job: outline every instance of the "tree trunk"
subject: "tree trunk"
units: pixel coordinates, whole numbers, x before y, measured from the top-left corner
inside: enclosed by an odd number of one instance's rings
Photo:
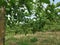
[[[0,45],[4,45],[5,39],[4,40],[5,34],[5,18],[4,14],[5,16],[5,11],[4,7],[1,7],[0,10]]]

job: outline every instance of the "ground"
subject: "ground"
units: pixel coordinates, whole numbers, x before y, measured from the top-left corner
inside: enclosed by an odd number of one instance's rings
[[[37,32],[34,34],[28,34],[26,35],[22,34],[12,35],[8,35],[4,38],[6,38],[5,44],[8,45],[60,45],[60,32]]]

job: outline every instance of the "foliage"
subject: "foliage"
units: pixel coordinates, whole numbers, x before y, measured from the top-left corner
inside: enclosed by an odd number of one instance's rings
[[[6,25],[9,29],[10,27],[10,31],[13,30],[13,32],[17,33],[18,32],[28,34],[26,33],[31,33],[31,32],[35,33],[37,31],[44,31],[43,28],[47,25],[51,24],[55,23],[59,23],[60,18],[60,14],[58,14],[60,11],[60,9],[56,7],[59,7],[60,6],[59,3],[60,5],[59,1],[57,4],[54,4],[54,0],[52,0],[53,2],[51,5],[50,2],[51,4],[50,0],[35,0],[35,2],[32,0],[1,0],[0,3],[1,1],[0,6],[0,7],[4,6],[5,7],[6,15],[5,14],[6,20]],[[46,4],[47,5],[45,9],[44,4]],[[54,24],[54,25],[55,25],[56,24]],[[47,28],[48,28],[48,27],[47,26]],[[8,29],[7,30],[8,32]]]
[[[35,37],[33,37],[29,40],[32,42],[35,42],[39,40]]]

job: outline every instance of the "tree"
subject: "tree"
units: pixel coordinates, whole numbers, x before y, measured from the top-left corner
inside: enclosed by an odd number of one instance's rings
[[[5,40],[5,9],[6,8],[2,7],[0,9],[0,45],[3,45]]]
[[[4,2],[6,2],[6,13],[7,11],[6,16],[6,24],[10,26],[12,29],[12,25],[13,27],[17,24],[16,23],[20,25],[22,25],[19,23],[22,22],[23,23],[22,26],[24,25],[25,29],[28,27],[28,28],[32,27],[31,28],[33,29],[30,29],[34,32],[39,31],[43,31],[43,27],[46,26],[44,25],[48,23],[48,19],[50,22],[57,22],[57,16],[59,18],[58,14],[56,13],[60,12],[56,10],[59,10],[54,8],[56,8],[60,5],[59,4],[58,2],[56,5],[54,3],[50,4],[50,0],[36,0],[35,2],[32,0],[9,0]],[[31,17],[34,13],[35,18],[30,19],[32,18]],[[47,7],[46,8],[42,5],[47,4]],[[27,26],[29,25],[30,25],[30,27]],[[55,0],[51,0],[53,1]],[[11,17],[8,17],[9,16]],[[9,18],[9,19],[8,20],[8,18]],[[28,19],[27,20],[27,18],[28,18]],[[35,21],[34,22],[34,20],[35,20]],[[25,24],[26,24],[26,25],[25,26]],[[33,25],[31,25],[31,24],[32,24]],[[23,28],[22,27],[22,29],[23,29]]]
[[[60,3],[58,3],[56,5],[54,3],[50,4],[50,0],[36,0],[35,2],[33,0],[0,0],[0,7],[2,7],[3,8],[3,5],[5,7],[5,12],[6,12],[5,18],[6,18],[6,26],[9,27],[12,29],[14,27],[18,25],[21,25],[20,30],[22,28],[24,30],[25,33],[28,33],[26,31],[30,29],[32,32],[35,33],[36,31],[43,31],[43,28],[47,23],[50,24],[50,22],[52,23],[52,22],[57,22],[58,21],[59,22],[60,18],[59,18],[60,16],[58,15],[58,12],[60,12],[60,9],[55,9],[60,6],[60,5],[59,5]],[[44,4],[47,4],[46,8],[44,7]],[[4,13],[1,14],[4,15]],[[1,16],[4,17],[4,16]],[[53,1],[54,2],[54,0]],[[50,21],[48,22],[48,21]],[[59,19],[59,20],[58,20]],[[4,23],[3,24],[4,24]]]

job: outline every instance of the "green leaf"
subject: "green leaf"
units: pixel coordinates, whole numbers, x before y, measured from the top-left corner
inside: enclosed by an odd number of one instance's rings
[[[60,2],[59,1],[56,5],[56,7],[59,7],[60,6]]]
[[[50,0],[40,0],[40,2],[47,3],[49,4],[50,2]]]
[[[0,6],[4,6],[5,4],[4,5],[5,1],[4,0],[0,0]]]

